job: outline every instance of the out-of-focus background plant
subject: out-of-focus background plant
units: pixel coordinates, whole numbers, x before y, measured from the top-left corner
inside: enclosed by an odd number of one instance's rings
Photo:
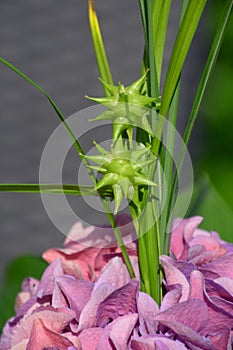
[[[208,87],[197,123],[196,131],[192,138],[192,143],[193,163],[197,182],[200,187],[201,194],[195,208],[195,214],[199,214],[203,215],[205,219],[202,226],[209,229],[213,229],[219,231],[222,237],[229,241],[233,242],[233,233],[232,229],[233,219],[233,147],[232,139],[233,121],[232,101],[233,95],[233,47],[232,43],[233,31],[233,18],[231,18],[226,33],[223,46],[221,50],[215,70]],[[213,28],[213,22],[210,18],[217,18],[223,1],[219,0],[214,2],[208,23],[209,29],[208,37]]]
[[[87,105],[82,96],[86,93],[97,96],[99,87],[96,77],[98,76],[91,47],[91,40],[89,36],[82,42],[80,32],[77,36],[78,44],[75,40],[80,26],[75,24],[76,11],[69,11],[62,1],[58,2],[54,17],[50,16],[55,32],[57,27],[57,37],[50,34],[43,13],[46,9],[52,12],[52,6],[45,7],[45,0],[40,6],[37,21],[31,26],[37,34],[47,28],[38,40],[32,36],[26,53],[21,51],[22,58],[30,57],[29,72],[25,61],[20,59],[20,50],[14,50],[13,42],[17,37],[17,28],[12,28],[13,20],[22,16],[19,26],[23,35],[17,39],[23,44],[28,33],[23,34],[27,27],[30,15],[39,9],[23,1],[20,6],[21,10],[17,13],[12,4],[4,0],[1,5],[3,10],[1,16],[6,15],[11,21],[3,29],[6,33],[1,34],[5,40],[5,51],[3,55],[18,66],[27,73],[47,89],[67,116]],[[232,231],[233,223],[233,186],[232,129],[233,123],[232,116],[233,48],[232,44],[233,30],[233,20],[231,18],[217,65],[211,80],[191,142],[190,149],[193,161],[197,186],[189,213],[203,215],[205,219],[202,226],[208,229],[217,230],[225,240],[233,241]],[[35,91],[1,67],[1,72],[7,81],[17,82],[18,88],[7,87],[13,94],[3,102],[2,112],[6,127],[1,130],[9,142],[1,144],[1,163],[2,183],[10,176],[9,182],[35,182],[39,165],[39,158],[46,140],[57,124],[57,120],[43,98]],[[35,212],[23,195],[7,194],[0,194],[1,204],[1,230],[2,240],[9,243],[2,245],[1,263],[3,267],[13,254],[30,253],[39,253],[50,246],[61,244],[63,237],[50,224],[45,212],[41,217],[38,211],[43,210],[39,196],[33,195],[32,201],[36,201]],[[130,1],[126,5],[123,0],[116,5],[111,0],[108,6],[103,0],[97,4],[103,26],[103,32],[115,76],[127,85],[139,74],[142,50],[142,35],[137,3]],[[204,16],[201,27],[205,34],[200,42],[195,41],[187,62],[185,70],[183,99],[187,101],[180,112],[182,116],[181,131],[185,124],[187,111],[193,97],[192,92],[199,77],[200,68],[204,63],[209,44],[214,30],[212,26],[220,12],[222,1],[218,0],[208,6],[208,17]],[[23,277],[35,273],[36,278],[44,268],[44,263],[31,257],[17,259],[9,266],[2,283],[0,298],[1,324],[13,313],[13,301]],[[26,152],[15,157],[11,165],[15,147],[14,143],[16,134],[18,147],[23,141],[23,130],[29,126],[29,119],[33,128],[26,146]],[[53,38],[57,39],[53,60],[56,60],[55,68],[47,71],[46,54],[46,45],[53,45]],[[83,23],[83,33],[87,33],[87,19],[83,15],[86,11],[85,5],[77,6],[77,1],[72,1],[69,5],[77,10],[77,16]],[[16,214],[21,203],[26,206],[19,209],[25,212],[21,223],[30,222],[30,225],[21,226],[20,219]],[[40,146],[33,154],[33,146],[40,134],[45,134],[40,140]],[[170,23],[169,47],[172,41],[172,27],[175,23]],[[65,44],[59,52],[59,34]],[[21,95],[21,86],[25,90],[30,90],[30,95]],[[88,62],[86,75],[81,75],[83,67]],[[14,115],[18,104],[19,108],[24,104],[18,115]],[[64,73],[70,64],[74,72]],[[11,114],[10,109],[11,104],[16,107]],[[19,249],[21,241],[24,241],[23,248]],[[27,236],[31,243],[27,246]],[[65,11],[65,15],[60,15],[61,11]],[[110,16],[114,12],[114,21]],[[191,57],[194,51],[199,53]],[[30,232],[24,232],[26,226]],[[7,45],[9,38],[13,41]],[[104,22],[107,17],[109,22]],[[68,32],[72,32],[71,38]],[[78,57],[79,67],[76,61]],[[2,83],[0,88],[4,90]],[[32,16],[29,20],[34,21]]]

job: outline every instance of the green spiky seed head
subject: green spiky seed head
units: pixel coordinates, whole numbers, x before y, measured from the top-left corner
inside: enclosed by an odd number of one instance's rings
[[[143,87],[145,86],[148,71],[143,76],[133,83],[127,87],[120,83],[116,86],[105,82],[101,80],[102,83],[112,96],[100,98],[93,98],[86,96],[89,99],[95,102],[105,106],[109,109],[103,113],[99,116],[92,120],[111,120],[113,124],[113,139],[116,140],[123,132],[128,130],[132,128],[133,126],[140,127],[151,135],[152,133],[150,125],[147,119],[144,107],[149,107],[153,106],[160,107],[160,98],[153,98],[142,94]]]
[[[143,145],[138,145],[133,149],[129,149],[127,143],[120,138],[111,146],[110,152],[106,151],[100,146],[96,144],[96,148],[101,151],[102,154],[93,156],[84,156],[88,159],[99,165],[90,167],[103,175],[102,177],[96,185],[95,190],[98,190],[105,187],[109,187],[112,189],[114,198],[115,206],[114,214],[116,214],[124,197],[131,201],[132,200],[136,206],[140,205],[137,201],[138,195],[138,186],[156,186],[156,183],[147,178],[142,169],[148,166],[157,160],[151,154],[149,146],[148,148]]]

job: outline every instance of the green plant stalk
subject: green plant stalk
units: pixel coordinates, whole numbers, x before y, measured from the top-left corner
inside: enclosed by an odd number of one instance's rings
[[[169,64],[164,85],[163,93],[160,112],[161,115],[166,116],[168,110],[181,72],[189,49],[193,38],[198,26],[200,19],[205,7],[207,0],[190,0],[186,11],[181,23],[176,40],[174,46]]]
[[[171,206],[169,200],[170,202],[170,194],[172,190],[173,172],[174,144],[175,146],[175,134],[177,118],[179,101],[180,87],[180,83],[181,77],[180,77],[177,85],[175,91],[169,110],[168,115],[168,121],[166,131],[166,145],[161,149],[164,153],[164,162],[163,166],[164,176],[166,180],[166,191],[162,184],[162,202],[164,199],[164,204],[163,209],[161,213],[160,220],[160,225],[161,239],[160,252],[163,253],[164,251],[165,240],[167,240],[166,235],[169,235],[168,223],[171,218],[171,214],[170,210]],[[179,27],[181,24],[188,6],[189,0],[183,0],[182,2],[180,18]]]
[[[110,209],[108,202],[104,199],[102,199],[102,204],[103,202],[104,207],[110,223],[114,232],[116,239],[121,250],[124,261],[128,270],[129,274],[131,278],[135,278],[135,273],[133,268],[128,254],[118,226],[117,225],[114,217]]]
[[[186,56],[204,8],[206,1],[199,1],[191,0],[187,5],[187,1],[183,1],[181,15],[181,24],[179,29],[169,65],[165,83],[160,112],[160,114],[166,116],[168,110],[172,101],[174,92],[176,88]],[[151,85],[151,78],[149,83],[150,85],[148,89],[149,93],[155,93],[158,82],[157,71],[154,70],[156,67],[154,54],[155,56],[156,48],[151,43],[149,34],[151,26],[155,33],[155,29],[150,21],[150,13],[148,10],[147,15],[148,44],[149,66],[150,70],[151,68],[150,64],[152,64],[153,75],[149,76],[156,78],[156,85]],[[157,252],[158,258],[163,249],[165,232],[167,224],[168,212],[168,203],[166,200],[165,209],[162,215],[162,237],[159,243],[158,240],[158,234],[156,238],[151,235],[151,240],[157,240]],[[157,156],[159,156],[160,142],[164,125],[164,120],[160,119],[156,126],[155,135],[152,141],[152,152]],[[172,173],[172,155],[168,155],[165,166],[165,170],[170,181],[168,191],[171,189]],[[179,91],[177,91],[174,102],[174,106],[171,113],[170,118],[175,126],[176,120]],[[156,230],[158,230],[159,224],[157,223],[150,229],[156,236]],[[147,241],[146,245],[148,252],[153,246],[152,241]],[[147,10],[152,8],[152,1],[147,1]],[[154,279],[149,277],[150,283],[155,283]],[[174,141],[174,135],[172,135],[171,146]],[[160,280],[158,277],[157,282],[160,287]],[[153,49],[153,57],[151,53],[151,46]],[[169,10],[166,14],[168,19]],[[164,26],[166,26],[166,20],[165,18]],[[149,174],[151,177],[153,169]],[[153,257],[157,255],[152,253]],[[161,8],[158,3],[158,8]],[[162,48],[162,55],[163,53],[163,46]],[[154,60],[152,61],[152,56]]]
[[[165,81],[162,97],[160,112],[162,116],[166,117],[168,111],[183,67],[188,51],[195,33],[202,14],[207,0],[190,0],[189,2],[179,29],[172,52]],[[160,145],[160,141],[163,130],[164,123],[162,119],[160,119],[157,127],[155,136],[152,141],[152,152],[157,156],[158,156]]]
[[[228,0],[223,11],[211,48],[200,81],[194,101],[190,116],[189,117],[187,127],[186,127],[183,139],[184,147],[181,148],[180,153],[178,158],[177,169],[175,173],[172,185],[170,202],[170,206],[169,210],[171,211],[173,204],[176,199],[176,189],[178,181],[178,172],[182,165],[183,160],[185,152],[185,148],[188,144],[192,130],[194,126],[207,86],[209,80],[215,66],[217,59],[223,40],[224,36],[230,16],[233,4],[232,0]],[[163,254],[168,254],[169,250],[169,237],[166,237],[164,247]]]
[[[167,233],[167,224],[170,217],[169,204],[170,194],[172,189],[173,171],[173,158],[174,154],[175,134],[175,130],[178,110],[178,106],[180,87],[180,82],[177,86],[171,105],[169,111],[168,118],[168,122],[166,130],[167,135],[166,136],[166,144],[164,148],[164,167],[163,172],[164,170],[164,176],[166,180],[166,190],[162,184],[162,202],[164,199],[164,204],[161,215],[160,220],[161,239],[160,252],[163,254],[165,237]]]
[[[157,71],[157,74],[158,86],[160,86],[161,75],[163,58],[164,46],[166,37],[167,29],[167,25],[170,11],[171,1],[172,0],[154,0],[153,3],[152,14],[153,12],[153,28],[154,46],[153,44],[154,49],[154,53]]]
[[[148,47],[149,75],[148,89],[150,98],[151,97],[159,97],[159,89],[157,71],[156,63],[155,59],[154,40],[154,36],[153,15],[153,9],[152,11],[153,5],[153,0],[148,0],[147,3],[148,17],[147,15],[148,22],[148,26],[147,31],[148,29],[148,36],[147,34],[148,39],[147,46]],[[153,127],[154,122],[152,118],[152,130],[154,130]]]
[[[155,213],[156,205],[155,201],[149,198],[148,188],[143,195],[142,204],[143,213],[139,219],[138,246],[139,254],[140,276],[142,290],[152,296],[160,304],[160,289],[161,282],[160,277],[158,237],[160,237],[153,224],[157,219]],[[141,8],[143,26],[144,26],[145,47],[144,62],[144,68],[149,69],[149,78],[147,84],[147,90],[150,97],[159,97],[159,90],[156,66],[154,46],[154,32],[152,11],[153,7],[153,1],[150,0],[145,3],[140,2]],[[156,113],[153,117],[153,110],[152,112],[152,130],[155,129]],[[144,135],[139,133],[137,140],[139,142],[145,142]],[[151,177],[149,177],[151,180],[154,173],[155,167],[150,171]],[[140,140],[140,136],[144,138]]]

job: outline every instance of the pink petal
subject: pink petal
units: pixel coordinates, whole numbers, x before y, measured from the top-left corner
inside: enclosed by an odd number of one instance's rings
[[[218,258],[207,264],[202,267],[199,268],[200,270],[203,274],[205,278],[215,279],[219,277],[227,277],[231,279],[233,279],[233,268],[232,270],[233,262],[233,254],[231,253]]]
[[[148,339],[133,339],[131,342],[131,346],[132,350],[155,350],[154,339],[152,338],[153,339],[149,341]]]
[[[189,299],[198,299],[204,301],[204,280],[203,275],[198,271],[196,270],[192,272],[190,276],[190,292]]]
[[[159,308],[157,304],[148,294],[141,292],[138,293],[137,306],[139,318],[139,328],[141,335],[149,334],[147,333],[152,334],[156,332],[158,323],[155,318],[156,314],[160,313],[159,312]]]
[[[206,251],[197,256],[196,256],[189,260],[192,262],[192,263],[198,266],[200,266],[206,264],[214,259],[218,258],[225,254],[226,252],[227,251],[223,248],[220,249],[216,251]]]
[[[202,220],[202,218],[197,216],[192,218],[188,219],[181,220],[180,218],[175,219],[173,222],[173,227],[171,237],[170,246],[170,250],[172,254],[174,254],[177,259],[180,259],[184,252],[185,244],[185,240],[189,241],[194,233],[195,230]]]
[[[180,300],[181,297],[182,287],[179,285],[177,288],[167,292],[164,296],[162,300],[161,306],[160,308],[160,312],[162,312],[177,304]]]
[[[86,328],[91,328],[96,326],[96,318],[97,310],[100,304],[107,296],[113,292],[114,288],[108,283],[103,283],[94,291],[90,299],[84,307],[80,315],[79,322],[78,331],[84,330]]]
[[[94,247],[87,248],[81,245],[77,244],[72,248],[76,248],[71,250],[67,248],[63,249],[51,249],[45,252],[43,255],[44,260],[50,263],[59,257],[62,261],[63,268],[65,273],[73,275],[79,278],[88,280],[93,279],[93,273],[95,257],[99,253],[99,248],[92,248]]]
[[[228,312],[231,307],[232,303],[229,303],[223,299],[219,298],[209,297],[205,290],[204,291],[204,296],[206,304],[208,307],[208,312],[209,318],[208,323],[201,333],[201,334],[206,336],[207,335],[211,333],[215,333],[217,331],[215,330],[221,331],[227,327],[228,328],[232,328],[233,326],[233,319],[232,312],[230,313]]]
[[[219,242],[217,241],[209,234],[209,236],[203,235],[199,235],[193,238],[192,239],[189,243],[189,247],[191,247],[197,245],[201,245],[205,247],[205,250],[209,251],[214,250],[220,250],[221,248],[221,246]]]
[[[36,295],[37,287],[38,289],[39,282],[38,280],[32,277],[29,277],[25,279],[24,280],[22,284],[22,291],[25,292],[29,292],[30,294],[30,296],[32,296]]]
[[[53,291],[51,305],[55,308],[67,307],[67,300],[61,290],[61,289],[58,284],[56,280],[55,279],[54,289]]]
[[[208,321],[208,309],[206,303],[197,299],[193,299],[188,301],[177,304],[169,309],[156,315],[156,320],[163,324],[168,321],[185,325],[186,326],[195,331],[199,331],[203,329],[206,325]]]
[[[54,278],[57,276],[63,275],[63,271],[61,259],[58,259],[56,260],[48,266],[42,276],[39,286],[38,285],[37,296],[39,298],[41,298],[45,296],[52,295],[54,286]]]
[[[179,338],[185,342],[185,343],[195,345],[197,350],[199,348],[198,347],[203,350],[217,350],[213,345],[210,340],[201,336],[196,332],[184,324],[166,319],[168,320],[160,320],[160,321],[163,325],[167,327],[179,336]]]
[[[101,328],[86,328],[88,329],[84,329],[78,336],[78,338],[81,344],[81,349],[84,350],[95,350],[99,341],[101,335],[103,331],[103,329]]]
[[[190,290],[189,284],[183,273],[173,266],[172,262],[172,258],[164,255],[160,257],[165,274],[166,278],[166,283],[169,285],[180,284],[182,287],[182,295],[180,301],[184,301],[188,299],[189,294]]]
[[[84,306],[86,305],[90,298],[94,285],[94,283],[82,280],[76,279],[75,277],[71,276],[63,275],[65,276],[60,276],[56,278],[56,283],[57,283],[68,302],[69,306],[74,312],[75,310],[77,321]]]
[[[170,350],[187,350],[187,347],[182,343],[178,340],[173,340],[161,335],[154,335],[156,336],[139,337],[135,338],[135,336],[131,341],[131,346],[132,350],[165,350],[163,349]]]
[[[220,332],[217,332],[208,336],[215,347],[219,350],[232,350],[231,339],[231,332],[229,328],[226,328]]]
[[[126,267],[122,261],[122,259],[118,257],[115,257],[107,264],[101,273],[100,276],[95,284],[94,290],[96,290],[99,286],[105,282],[109,283],[110,284],[114,287],[114,289],[122,287],[124,285],[130,281],[130,277]]]
[[[185,221],[184,230],[184,238],[187,243],[189,243],[195,236],[196,231],[197,233],[197,228],[199,225],[203,220],[203,218],[199,216],[195,216],[184,220]],[[208,231],[207,234],[209,235]],[[204,231],[201,232],[204,233]]]
[[[57,349],[61,350],[67,350],[68,346],[69,347],[74,345],[66,338],[57,333],[54,332],[45,327],[43,323],[40,319],[36,319],[33,323],[33,325],[31,333],[29,342],[27,346],[27,350],[41,350],[43,346],[43,348],[50,347],[55,347]]]
[[[128,348],[128,342],[131,334],[134,328],[138,318],[138,314],[129,314],[131,315],[127,315],[120,317],[119,317],[114,321],[113,321],[111,325],[111,329],[109,332],[109,336],[112,341],[117,349],[122,350],[127,350]]]
[[[66,248],[69,244],[70,245],[80,242],[80,240],[84,238],[89,236],[95,229],[95,227],[93,226],[89,226],[85,228],[83,226],[81,222],[76,222],[71,228],[69,232],[65,241],[65,246]]]
[[[215,283],[221,286],[233,297],[233,279],[231,279],[227,277],[221,277],[216,279],[215,278],[214,283]]]
[[[55,309],[50,306],[45,307],[41,307],[34,311],[31,315],[27,315],[22,319],[20,321],[15,328],[12,337],[12,345],[16,345],[25,339],[29,339],[33,325],[33,324],[36,319],[40,319],[43,323],[45,327],[52,330],[57,333],[60,333],[71,321],[75,317],[75,313],[68,309]]]
[[[164,337],[160,337],[162,338],[156,338],[159,340],[155,340],[156,350],[158,347],[158,350],[162,349],[162,346],[159,347],[159,344],[164,344],[168,350],[185,350],[187,349],[185,345],[179,341],[178,340],[174,340]]]
[[[108,323],[117,318],[124,315],[131,313],[136,313],[137,309],[136,302],[136,296],[138,289],[139,284],[137,280],[131,280],[129,283],[111,293],[99,306],[97,312],[97,325],[101,327],[105,327]]]

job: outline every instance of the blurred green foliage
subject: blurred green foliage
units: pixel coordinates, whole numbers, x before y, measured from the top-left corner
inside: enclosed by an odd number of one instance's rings
[[[39,279],[44,271],[47,265],[48,264],[39,257],[27,256],[23,256],[17,258],[10,263],[7,268],[4,275],[0,290],[0,331],[9,317],[13,317],[15,313],[14,307],[16,295],[21,291],[21,287],[23,280],[27,277],[33,277]]]
[[[209,83],[201,110],[199,123],[201,127],[201,132],[202,138],[200,142],[201,146],[201,157],[194,165],[196,177],[200,180],[204,173],[207,173],[210,180],[214,187],[213,192],[220,198],[219,203],[219,214],[215,210],[211,215],[211,210],[203,210],[203,208],[196,208],[196,214],[201,214],[205,215],[205,222],[208,223],[212,220],[212,228],[219,229],[214,224],[216,220],[216,215],[222,215],[222,207],[228,207],[233,211],[233,18],[232,14],[228,26],[224,40],[214,72]],[[223,2],[222,0],[216,0],[213,4],[209,22],[210,32],[215,31],[211,26],[216,24],[216,20],[211,21],[211,18],[216,19],[216,15],[221,13]],[[222,236],[233,243],[233,231],[232,226],[227,229],[222,227]],[[212,202],[208,199],[209,207]],[[209,228],[209,223],[205,227]],[[198,143],[198,140],[193,141]]]

